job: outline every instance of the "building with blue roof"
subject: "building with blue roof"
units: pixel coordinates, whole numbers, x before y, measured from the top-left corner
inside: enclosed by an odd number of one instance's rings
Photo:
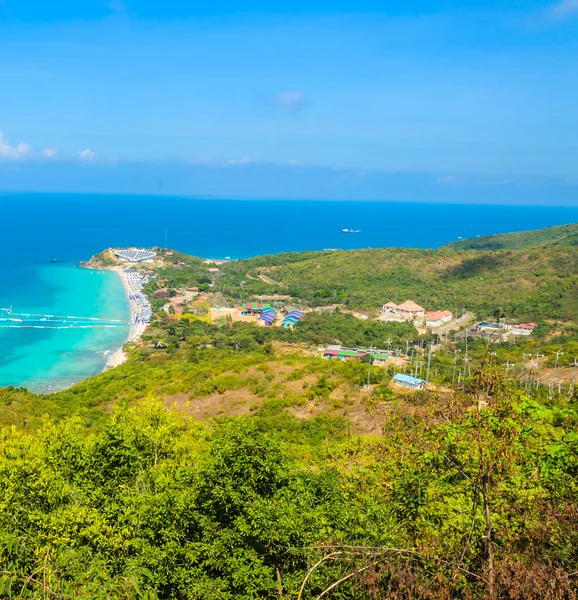
[[[258,324],[266,326],[271,326],[278,317],[278,313],[275,309],[268,307],[269,308],[264,308],[262,313],[258,319]]]
[[[426,383],[423,379],[411,376],[401,373],[396,373],[393,378],[393,382],[398,385],[412,389],[424,389]]]
[[[286,312],[284,319],[283,317],[282,326],[284,328],[288,328],[293,329],[295,325],[303,319],[303,312],[294,309]]]

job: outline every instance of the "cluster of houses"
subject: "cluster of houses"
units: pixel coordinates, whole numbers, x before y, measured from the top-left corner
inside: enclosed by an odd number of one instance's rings
[[[323,355],[324,358],[329,360],[336,359],[345,361],[355,359],[360,359],[367,356],[369,354],[369,350],[365,349],[358,349],[343,347],[339,345],[330,345],[324,350]],[[372,364],[377,365],[385,365],[389,358],[389,354],[384,351],[373,351],[371,354],[372,360]]]
[[[232,321],[251,322],[261,326],[269,327],[274,325],[287,329],[293,329],[299,322],[303,320],[304,315],[301,311],[289,306],[277,310],[267,303],[257,302],[243,303],[240,307],[230,308],[216,306],[210,309],[209,314],[211,321],[216,322],[226,318]]]
[[[291,307],[285,307],[280,310],[283,317],[280,322],[278,319],[280,316],[279,312],[268,304],[260,303],[244,303],[239,310],[244,316],[253,315],[257,315],[257,324],[266,327],[277,325],[287,329],[293,329],[303,318],[303,312]]]
[[[372,365],[385,366],[390,359],[390,354],[386,351],[363,349],[350,348],[337,345],[331,345],[323,350],[323,357],[328,360],[339,360],[343,361],[358,360],[371,355],[372,361]],[[424,389],[426,385],[426,380],[403,373],[395,373],[392,379],[393,384],[403,387],[413,389]]]
[[[424,326],[432,328],[440,327],[442,325],[451,321],[453,317],[452,312],[439,310],[433,311],[429,311],[412,300],[408,300],[398,305],[390,301],[383,305],[379,321],[408,321],[413,323],[417,326]]]
[[[478,323],[471,331],[471,333],[479,334],[484,337],[496,337],[500,336],[506,338],[510,336],[529,336],[537,326],[537,324],[532,322],[528,323],[512,324],[489,322],[485,322]]]

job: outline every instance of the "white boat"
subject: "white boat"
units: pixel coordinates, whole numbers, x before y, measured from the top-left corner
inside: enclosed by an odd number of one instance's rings
[[[343,230],[342,228],[342,233],[359,233],[362,231],[359,229],[352,229],[344,228]]]

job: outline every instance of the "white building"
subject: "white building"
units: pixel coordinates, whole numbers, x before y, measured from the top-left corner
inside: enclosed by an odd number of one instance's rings
[[[401,373],[396,373],[393,378],[393,383],[400,386],[405,387],[412,389],[425,389],[427,383],[423,379],[411,376]]]
[[[426,327],[438,327],[445,323],[451,322],[453,315],[450,311],[428,311],[426,317]]]
[[[383,305],[380,320],[415,321],[422,322],[426,317],[426,313],[425,309],[411,300],[408,300],[398,306],[394,302],[389,302]]]

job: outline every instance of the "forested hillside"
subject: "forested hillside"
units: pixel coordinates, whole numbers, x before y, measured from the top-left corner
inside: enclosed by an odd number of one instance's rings
[[[458,250],[493,250],[506,249],[513,250],[536,247],[543,247],[561,245],[578,246],[578,224],[568,224],[568,225],[548,227],[543,229],[492,235],[454,241],[442,247]]]
[[[574,405],[538,403],[497,382],[491,384],[489,406],[477,409],[474,396],[467,394],[453,399],[416,397],[413,403],[393,403],[391,416],[379,438],[350,436],[346,427],[329,426],[322,421],[274,420],[274,407],[267,421],[243,417],[204,424],[165,409],[157,400],[141,401],[132,408],[119,408],[89,434],[77,419],[47,420],[38,431],[4,429],[0,441],[0,595],[11,598],[170,598],[207,600],[280,598],[311,599],[521,598],[533,600],[576,598],[578,486],[578,415]]]
[[[342,303],[351,308],[361,308],[376,311],[387,301],[399,303],[410,298],[429,309],[448,309],[456,312],[465,307],[483,317],[493,316],[498,306],[502,308],[507,317],[532,320],[545,319],[575,319],[578,314],[578,246],[554,246],[546,248],[485,252],[473,251],[398,249],[377,249],[266,256],[228,264],[219,283],[228,294],[247,297],[255,293],[281,293],[314,305]],[[256,278],[265,274],[269,283]],[[246,280],[243,287],[237,285],[241,279]]]
[[[578,389],[572,357],[578,355],[577,247],[556,246],[529,250],[473,251],[392,249],[274,255],[224,264],[215,272],[202,260],[171,251],[146,289],[165,292],[153,301],[153,321],[138,343],[127,343],[128,360],[122,365],[53,395],[36,395],[24,389],[0,388],[0,598],[28,599],[321,600],[417,600],[575,600],[578,596]],[[409,297],[431,308],[470,308],[491,316],[499,306],[511,317],[545,319],[531,336],[514,342],[419,333],[411,323],[384,323],[358,318],[342,307],[377,309],[385,300],[401,301]],[[308,312],[294,330],[222,319],[211,322],[191,299],[179,315],[166,304],[175,290],[192,286],[211,292],[205,297],[217,303],[254,298],[255,292],[284,294],[283,302],[299,301],[309,306],[342,305],[332,312]],[[377,365],[367,356],[349,361],[321,359],[326,344],[391,349],[384,365]],[[428,376],[426,389],[399,388],[391,381],[395,372]],[[540,366],[533,368],[530,358],[539,354]]]

